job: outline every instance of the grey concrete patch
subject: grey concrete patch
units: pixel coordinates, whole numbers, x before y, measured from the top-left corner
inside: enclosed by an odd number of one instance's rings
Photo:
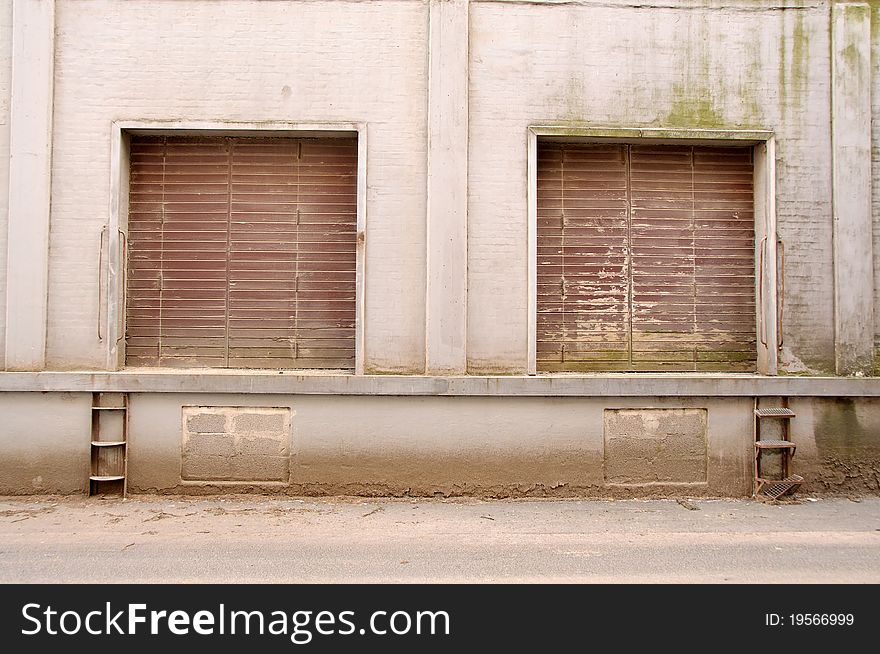
[[[636,484],[660,482],[683,483],[699,483],[707,481],[707,409],[606,409],[604,413],[605,475],[606,482],[621,484]]]

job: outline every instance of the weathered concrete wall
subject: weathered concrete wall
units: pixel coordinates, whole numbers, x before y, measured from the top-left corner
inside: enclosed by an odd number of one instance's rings
[[[871,374],[873,367],[874,272],[873,267],[871,173],[872,162],[871,117],[871,24],[870,7],[864,3],[836,3],[832,9],[832,135],[833,227],[835,294],[835,340],[836,370],[838,374]]]
[[[96,334],[99,231],[108,220],[111,120],[171,119],[194,121],[368,122],[366,249],[366,368],[407,372],[425,370],[426,75],[428,6],[419,0],[363,2],[254,2],[249,0],[156,2],[151,0],[57,0],[54,146],[49,299],[48,366],[53,369],[101,368],[105,359]]]
[[[84,493],[88,491],[90,469],[91,393],[1,393],[0,398],[0,483],[0,494],[60,493]]]
[[[0,370],[5,361],[6,305],[6,268],[8,204],[9,143],[10,135],[9,115],[11,91],[12,45],[12,0],[1,0],[0,5]]]
[[[11,88],[9,110],[9,138],[7,230],[5,313],[5,368],[11,370],[43,370],[46,364],[47,300],[51,174],[55,9],[54,0],[13,0]]]
[[[863,398],[830,398],[812,400],[812,415],[814,426],[813,450],[798,451],[794,465],[800,464],[808,481],[805,491],[859,495],[865,493],[880,494],[880,407],[880,400]]]
[[[748,493],[751,485],[750,399],[634,398],[613,401],[587,398],[480,398],[250,396],[162,394],[135,394],[131,396],[129,490],[195,492],[252,487],[307,494],[518,495],[639,495],[660,493],[740,496]],[[181,408],[186,405],[288,407],[292,410],[289,484],[236,484],[183,482],[181,474]],[[699,466],[672,466],[671,477],[606,478],[606,470],[627,469],[652,463],[624,450],[605,447],[604,410],[610,408],[651,408],[677,430],[690,430],[680,407],[707,408],[706,441]],[[241,474],[231,472],[227,479],[242,482]],[[669,446],[681,439],[672,435]]]
[[[467,237],[468,81],[466,73],[468,65],[468,28],[469,0],[430,0],[430,30],[428,76],[429,83],[428,102],[429,127],[428,132],[427,240],[426,371],[430,374],[460,374],[466,372],[467,310]]]
[[[190,493],[255,491],[300,494],[535,496],[748,496],[752,490],[752,397],[451,397],[180,393],[131,393],[128,476],[130,492],[177,492]],[[0,396],[0,494],[83,493],[88,489],[91,393],[3,392]],[[792,439],[798,446],[792,469],[807,478],[801,494],[880,494],[880,398],[792,398]]]
[[[697,0],[672,0],[659,6],[621,1],[572,3],[566,5],[484,0],[471,3],[468,258],[469,286],[468,341],[469,371],[525,371],[527,354],[526,129],[529,124],[769,129],[776,133],[778,231],[786,241],[785,301],[783,369],[834,371],[833,302],[831,232],[829,3],[781,2],[714,3]]]

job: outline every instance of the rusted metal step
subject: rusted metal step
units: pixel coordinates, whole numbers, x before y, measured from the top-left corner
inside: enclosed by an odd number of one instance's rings
[[[759,408],[754,411],[755,415],[760,418],[793,418],[796,414],[790,409],[786,407],[771,407],[769,408]]]
[[[765,440],[759,440],[754,442],[757,449],[791,449],[793,454],[796,448],[796,444],[790,441],[778,439],[769,439]]]
[[[792,492],[796,489],[804,482],[804,478],[797,474],[793,474],[781,480],[758,480],[763,484],[760,491],[762,495],[772,499],[777,499],[782,496]]]

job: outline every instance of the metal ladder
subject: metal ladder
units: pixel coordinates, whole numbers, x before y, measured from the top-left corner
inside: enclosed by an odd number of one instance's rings
[[[94,392],[92,396],[91,415],[91,465],[89,489],[89,495],[115,494],[125,496],[127,489],[127,455],[129,399],[127,393]]]
[[[754,401],[754,445],[755,449],[754,468],[754,498],[760,495],[772,499],[777,499],[782,496],[793,492],[804,482],[804,478],[791,472],[791,462],[796,450],[796,445],[791,441],[790,428],[790,420],[797,415],[788,406],[787,398],[781,398],[781,406],[775,407],[759,408],[757,396]],[[780,452],[782,457],[782,474],[780,479],[767,479],[762,472],[762,454],[768,450]],[[761,421],[768,419],[781,420],[781,438],[773,439],[762,438],[761,429]]]

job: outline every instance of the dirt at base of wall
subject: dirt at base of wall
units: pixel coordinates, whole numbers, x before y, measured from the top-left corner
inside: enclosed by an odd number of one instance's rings
[[[687,489],[649,486],[621,487],[555,485],[551,486],[538,484],[493,486],[461,485],[437,486],[418,488],[378,484],[295,484],[266,487],[259,485],[231,485],[201,484],[185,484],[166,489],[146,488],[129,488],[130,494],[192,495],[201,496],[235,494],[285,495],[307,497],[333,497],[340,496],[406,498],[451,498],[500,499],[535,498],[564,499],[578,498],[591,499],[629,499],[636,498],[649,499],[690,498],[716,498],[720,496],[696,485]]]

